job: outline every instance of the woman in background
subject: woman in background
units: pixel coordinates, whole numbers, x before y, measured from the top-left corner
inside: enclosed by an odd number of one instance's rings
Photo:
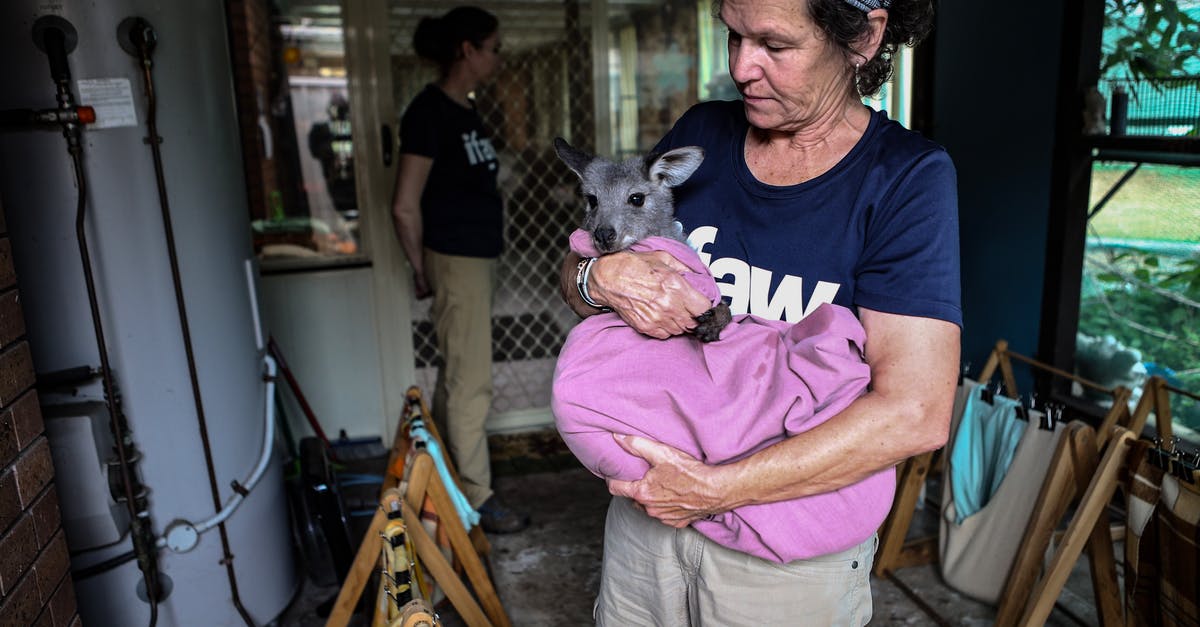
[[[528,526],[529,518],[507,506],[493,493],[485,424],[492,398],[491,317],[497,258],[503,250],[502,200],[497,187],[498,156],[471,97],[478,85],[494,77],[500,65],[500,42],[497,17],[482,9],[470,6],[454,8],[441,17],[421,19],[414,34],[413,45],[418,55],[439,65],[440,79],[426,86],[410,103],[401,120],[399,165],[392,207],[395,231],[413,271],[416,298],[433,297],[432,315],[442,362],[434,397],[433,414],[456,462],[466,497],[480,512],[482,528],[489,533],[516,532]]]

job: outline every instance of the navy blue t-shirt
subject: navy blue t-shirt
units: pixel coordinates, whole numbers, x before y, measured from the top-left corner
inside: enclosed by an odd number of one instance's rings
[[[735,314],[748,313],[772,320],[798,321],[824,302],[903,315],[942,319],[961,326],[958,217],[955,167],[942,147],[888,119],[885,113],[874,111],[864,136],[841,162],[817,178],[792,186],[771,186],[755,179],[743,158],[748,125],[741,101],[700,103],[688,111],[660,143],[657,152],[696,144],[707,151],[701,166],[676,192],[677,216]]]
[[[477,112],[454,101],[439,88],[431,84],[414,98],[402,116],[400,132],[400,152],[430,157],[434,161],[421,197],[424,246],[444,254],[478,257],[497,257],[503,250],[503,218],[501,197],[497,188],[498,158],[488,134]]]

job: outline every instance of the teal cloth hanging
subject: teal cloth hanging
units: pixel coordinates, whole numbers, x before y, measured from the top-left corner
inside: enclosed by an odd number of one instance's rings
[[[436,440],[429,433],[421,419],[415,419],[410,426],[410,437],[414,440],[423,442],[447,491],[461,521],[465,529],[470,529],[479,523],[480,515],[478,511],[471,507],[468,500],[458,487],[451,474]]]
[[[968,398],[953,444],[950,458],[951,484],[956,514],[956,524],[961,524],[964,519],[981,510],[998,490],[1006,474],[1028,422],[1015,418],[1018,401],[994,393],[991,404],[982,398],[987,390],[981,384]]]

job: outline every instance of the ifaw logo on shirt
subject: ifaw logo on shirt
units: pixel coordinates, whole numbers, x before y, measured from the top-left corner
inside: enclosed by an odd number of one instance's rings
[[[489,170],[495,170],[497,166],[497,154],[489,138],[478,138],[476,130],[469,133],[462,133],[462,137],[464,144],[464,149],[468,158],[469,164],[473,166],[486,161]]]
[[[832,303],[841,285],[837,283],[818,281],[806,305],[803,296],[803,277],[785,274],[773,293],[769,293],[773,278],[772,271],[750,265],[745,261],[730,257],[712,259],[712,254],[704,251],[707,246],[715,242],[718,236],[718,228],[710,226],[703,226],[691,231],[688,241],[715,278],[721,294],[730,299],[730,309],[733,314],[751,314],[765,319],[797,322],[812,313],[821,303]]]

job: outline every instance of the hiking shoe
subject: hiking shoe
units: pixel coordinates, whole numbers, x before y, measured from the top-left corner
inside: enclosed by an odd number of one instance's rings
[[[530,524],[530,518],[527,514],[514,510],[501,501],[498,496],[492,495],[478,509],[480,516],[480,525],[486,533],[496,534],[515,533],[524,529]]]

